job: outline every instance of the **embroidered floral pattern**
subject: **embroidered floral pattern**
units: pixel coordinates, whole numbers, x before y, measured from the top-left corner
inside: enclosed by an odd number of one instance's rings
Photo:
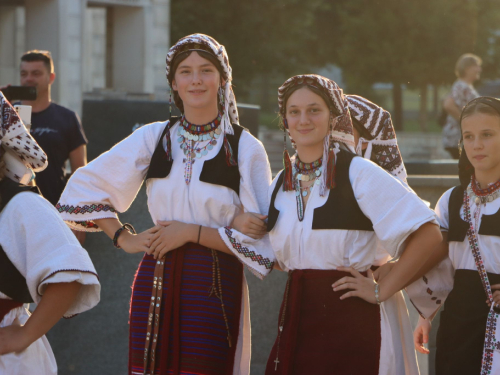
[[[478,244],[477,234],[473,224],[471,213],[470,199],[466,190],[464,193],[464,216],[469,225],[467,233],[469,244],[472,251],[475,262],[481,278],[482,283],[488,299],[491,303],[492,307],[488,315],[485,336],[483,351],[483,356],[481,370],[481,375],[487,375],[491,374],[493,363],[493,353],[497,346],[496,333],[497,327],[497,323],[499,316],[493,309],[494,302],[493,300],[491,287]]]
[[[247,258],[249,258],[253,261],[258,263],[259,265],[263,265],[267,269],[272,269],[274,263],[267,258],[265,258],[261,255],[254,252],[243,246],[233,237],[232,228],[230,227],[225,227],[225,232],[230,241],[233,248],[239,253],[243,255]]]
[[[59,213],[65,212],[71,214],[83,214],[97,212],[111,212],[115,213],[117,211],[109,205],[98,204],[86,205],[82,207],[81,206],[63,205],[59,203],[55,206]]]

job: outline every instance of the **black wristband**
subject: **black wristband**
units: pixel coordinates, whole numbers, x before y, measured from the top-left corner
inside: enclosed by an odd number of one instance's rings
[[[126,223],[122,225],[122,227],[117,230],[113,238],[113,246],[119,249],[121,248],[118,244],[117,242],[119,237],[123,230],[127,229],[130,232],[128,233],[136,234],[136,230],[135,229],[131,224],[127,223]]]

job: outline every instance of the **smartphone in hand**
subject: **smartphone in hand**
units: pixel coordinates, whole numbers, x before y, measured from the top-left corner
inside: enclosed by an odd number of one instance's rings
[[[31,101],[36,100],[37,96],[37,91],[36,87],[24,86],[9,86],[2,90],[1,90],[5,96],[7,100],[11,102],[14,100],[26,100]]]

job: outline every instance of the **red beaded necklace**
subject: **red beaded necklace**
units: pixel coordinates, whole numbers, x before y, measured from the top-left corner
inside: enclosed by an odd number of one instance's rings
[[[472,177],[471,187],[475,195],[479,197],[485,197],[491,194],[500,189],[500,180],[488,186],[487,188],[483,189],[480,188],[478,183],[474,174]]]

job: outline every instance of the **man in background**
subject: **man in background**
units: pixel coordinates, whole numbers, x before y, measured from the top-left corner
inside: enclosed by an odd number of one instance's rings
[[[65,164],[69,160],[72,174],[76,169],[87,164],[86,146],[87,142],[79,117],[76,113],[51,101],[51,86],[56,77],[53,61],[50,52],[46,51],[33,50],[27,52],[21,57],[20,72],[20,82],[22,86],[31,86],[37,88],[37,98],[33,101],[22,101],[22,104],[32,106],[32,119],[31,134],[46,153],[48,158],[48,167],[43,171],[36,174],[36,182],[43,196],[55,206],[59,199],[65,186],[67,178]],[[84,232],[74,233],[82,244],[84,240]]]

